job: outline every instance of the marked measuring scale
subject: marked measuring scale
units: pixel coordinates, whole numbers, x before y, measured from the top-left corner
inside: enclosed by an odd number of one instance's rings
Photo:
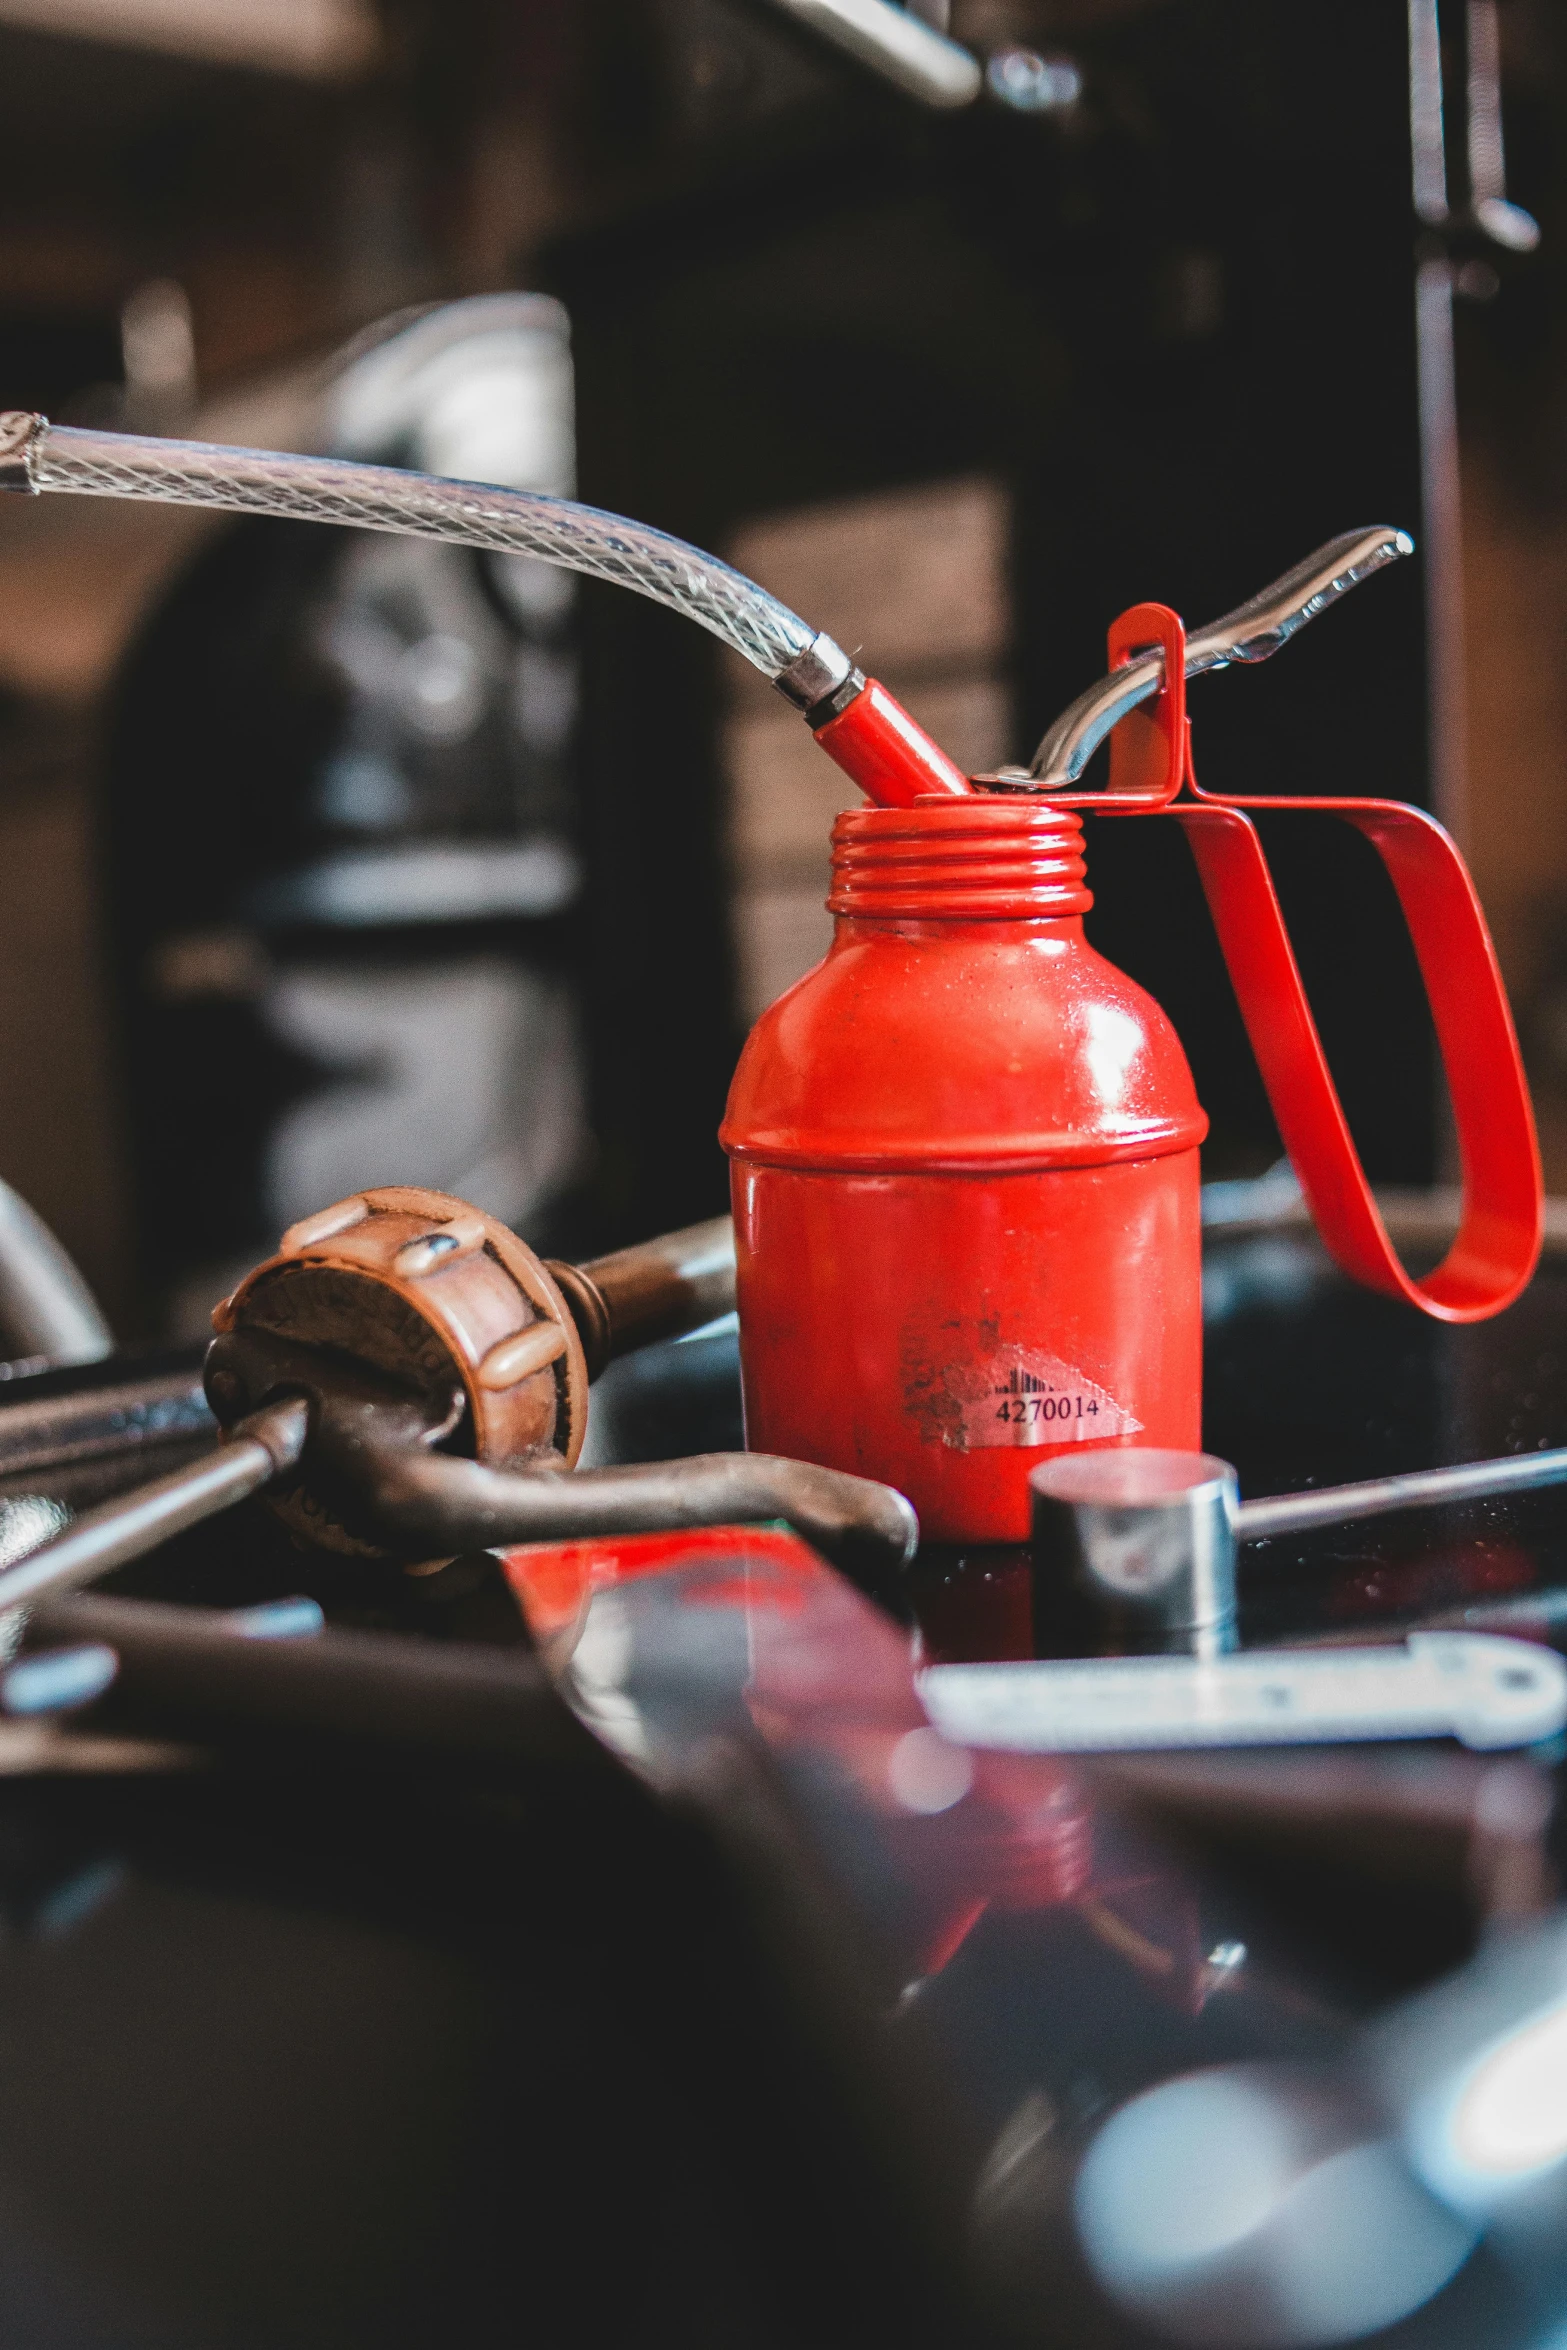
[[[1329,1652],[1257,1651],[1216,1659],[1147,1656],[1110,1659],[934,1665],[922,1672],[916,1685],[933,1726],[957,1744],[1025,1752],[1056,1753],[1393,1740],[1451,1736],[1477,1750],[1527,1746],[1556,1736],[1567,1723],[1567,1665],[1551,1651],[1523,1641],[1478,1634],[1414,1633],[1404,1645]]]

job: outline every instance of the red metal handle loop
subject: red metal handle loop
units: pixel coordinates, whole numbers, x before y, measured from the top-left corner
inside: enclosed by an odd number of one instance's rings
[[[1470,1323],[1499,1313],[1519,1295],[1535,1271],[1543,1235],[1543,1183],[1534,1120],[1511,1013],[1483,911],[1457,846],[1435,819],[1402,802],[1341,798],[1224,797],[1203,792],[1196,783],[1184,710],[1184,634],[1163,607],[1138,606],[1122,617],[1109,638],[1112,665],[1129,643],[1163,642],[1167,677],[1182,687],[1162,690],[1117,771],[1112,737],[1112,794],[1073,795],[1073,801],[1112,813],[1161,812],[1176,818],[1186,833],[1278,1127],[1325,1246],[1350,1275],[1445,1322]],[[1443,1263],[1424,1280],[1413,1280],[1397,1257],[1359,1160],[1325,1056],[1257,830],[1246,810],[1321,812],[1351,823],[1376,849],[1394,885],[1426,988],[1453,1106],[1463,1187],[1461,1227]],[[1186,795],[1178,800],[1153,784],[1162,759],[1164,779],[1178,755]]]
[[[1164,605],[1147,603],[1129,607],[1111,627],[1108,640],[1110,670],[1126,667],[1135,657],[1158,647],[1165,655],[1165,682],[1147,707],[1132,710],[1113,730],[1110,737],[1110,772],[1107,787],[1048,794],[1050,805],[1109,813],[1157,813],[1173,802],[1185,781],[1187,724],[1184,627],[1178,615]]]

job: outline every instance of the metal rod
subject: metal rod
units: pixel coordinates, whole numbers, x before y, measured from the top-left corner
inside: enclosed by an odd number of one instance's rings
[[[646,1344],[691,1332],[733,1310],[736,1303],[735,1244],[732,1217],[722,1216],[581,1264],[547,1263],[570,1306],[582,1344],[590,1378],[596,1378],[609,1361]]]
[[[1422,1507],[1456,1503],[1567,1484],[1567,1452],[1567,1448],[1397,1475],[1359,1483],[1240,1503],[1233,1516],[1236,1539],[1245,1542]]]
[[[66,1531],[0,1574],[0,1611],[36,1601],[46,1594],[70,1590],[138,1557],[162,1541],[238,1503],[299,1459],[308,1431],[308,1406],[291,1397],[244,1420],[213,1452],[153,1483],[82,1514]]]
[[[1414,294],[1427,631],[1428,713],[1432,809],[1462,846],[1465,836],[1467,769],[1461,491],[1453,317],[1453,266],[1444,252],[1423,256],[1417,267]]]
[[[0,1477],[25,1474],[152,1446],[217,1434],[217,1423],[204,1394],[199,1358],[168,1369],[42,1396],[30,1394],[31,1381],[19,1387],[16,1401],[0,1400]]]
[[[970,105],[980,94],[984,78],[977,58],[921,16],[884,0],[773,0],[774,6],[911,97],[933,108],[948,109]]]
[[[611,1314],[611,1353],[617,1356],[657,1339],[681,1335],[733,1310],[736,1301],[734,1225],[731,1216],[725,1215],[590,1261],[578,1269],[597,1286]]]
[[[1449,216],[1444,117],[1444,98],[1440,30],[1437,0],[1409,0],[1408,21],[1412,182],[1413,207],[1417,218],[1430,226],[1445,226]]]
[[[1496,0],[1467,0],[1468,61],[1467,108],[1467,147],[1470,209],[1477,212],[1487,200],[1505,199],[1506,185],[1501,88],[1500,32]]]
[[[568,1712],[532,1651],[448,1644],[400,1634],[327,1629],[294,1638],[258,1638],[228,1612],[93,1595],[49,1600],[28,1618],[28,1646],[104,1644],[120,1659],[111,1705],[161,1734],[253,1743],[261,1732],[353,1748],[534,1764],[547,1761],[603,1766],[603,1752]]]

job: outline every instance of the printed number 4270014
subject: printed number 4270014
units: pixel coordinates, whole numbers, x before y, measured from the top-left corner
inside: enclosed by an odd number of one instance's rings
[[[1017,1425],[1097,1417],[1099,1409],[1098,1399],[1086,1399],[1081,1395],[1049,1395],[1032,1394],[1002,1400],[994,1415],[998,1421]]]

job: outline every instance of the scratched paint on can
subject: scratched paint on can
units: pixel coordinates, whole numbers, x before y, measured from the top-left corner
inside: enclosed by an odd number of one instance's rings
[[[1037,1449],[1079,1442],[1097,1443],[1141,1433],[1143,1424],[1098,1383],[1051,1353],[1009,1345],[982,1359],[945,1365],[944,1383],[952,1408],[941,1416],[940,1441],[960,1451],[1003,1446]]]

